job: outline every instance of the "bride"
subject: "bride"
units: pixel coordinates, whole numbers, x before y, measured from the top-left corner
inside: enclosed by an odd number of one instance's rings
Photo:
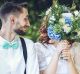
[[[80,53],[80,43],[76,42],[74,42],[71,46],[67,40],[63,40],[59,42],[60,41],[54,41],[49,38],[47,34],[47,29],[46,25],[43,24],[46,22],[43,22],[40,29],[40,33],[39,42],[37,42],[36,41],[35,46],[37,53],[39,62],[40,74],[80,74],[80,59],[79,61]]]

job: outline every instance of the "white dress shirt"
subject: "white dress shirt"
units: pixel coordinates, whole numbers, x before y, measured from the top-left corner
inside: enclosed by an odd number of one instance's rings
[[[8,43],[15,43],[13,42],[17,41],[19,45],[20,46],[16,49],[11,48],[7,49],[3,49],[3,47],[2,47],[4,42],[7,41],[5,42],[9,42],[0,36],[0,74],[24,74],[25,66],[26,68],[26,73],[29,74],[39,74],[38,62],[35,50],[34,49],[34,43],[30,40],[26,38],[24,38],[25,42],[26,42],[27,52],[27,63],[26,65],[24,59],[23,55],[23,51],[20,39],[21,38],[17,37],[11,42]]]
[[[54,55],[54,54],[57,50],[54,45],[50,44],[44,44],[37,42],[36,44],[35,42],[35,47],[37,52],[39,63],[39,67],[40,71],[43,70],[45,70],[48,66],[51,60]],[[60,58],[58,64],[57,70],[56,74],[70,74],[68,62],[67,61]],[[75,43],[77,44],[74,43],[71,49],[71,50],[74,54],[73,55],[75,56],[74,61],[75,59],[75,64],[77,68],[77,69],[80,73],[80,59],[79,61],[80,55],[80,43]]]

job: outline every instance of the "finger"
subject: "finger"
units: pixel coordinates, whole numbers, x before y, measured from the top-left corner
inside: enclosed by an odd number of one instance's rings
[[[70,43],[66,40],[61,40],[60,42],[69,44]]]
[[[64,60],[69,60],[71,58],[67,57],[63,57]]]
[[[61,52],[63,53],[66,52],[67,53],[71,53],[71,50],[69,49],[65,49]]]
[[[64,59],[70,60],[69,59],[71,58],[70,55],[64,54],[63,53],[60,57]]]
[[[67,50],[63,50],[61,54],[64,56],[71,56],[71,53]]]

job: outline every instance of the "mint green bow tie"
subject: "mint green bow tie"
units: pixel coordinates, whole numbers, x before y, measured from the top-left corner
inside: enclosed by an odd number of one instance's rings
[[[3,49],[7,49],[11,48],[16,49],[18,48],[19,44],[18,42],[11,43],[5,42],[3,45]]]

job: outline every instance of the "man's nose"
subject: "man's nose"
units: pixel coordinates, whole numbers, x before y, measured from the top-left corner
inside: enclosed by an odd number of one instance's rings
[[[28,19],[27,24],[27,26],[30,26],[30,23]]]

